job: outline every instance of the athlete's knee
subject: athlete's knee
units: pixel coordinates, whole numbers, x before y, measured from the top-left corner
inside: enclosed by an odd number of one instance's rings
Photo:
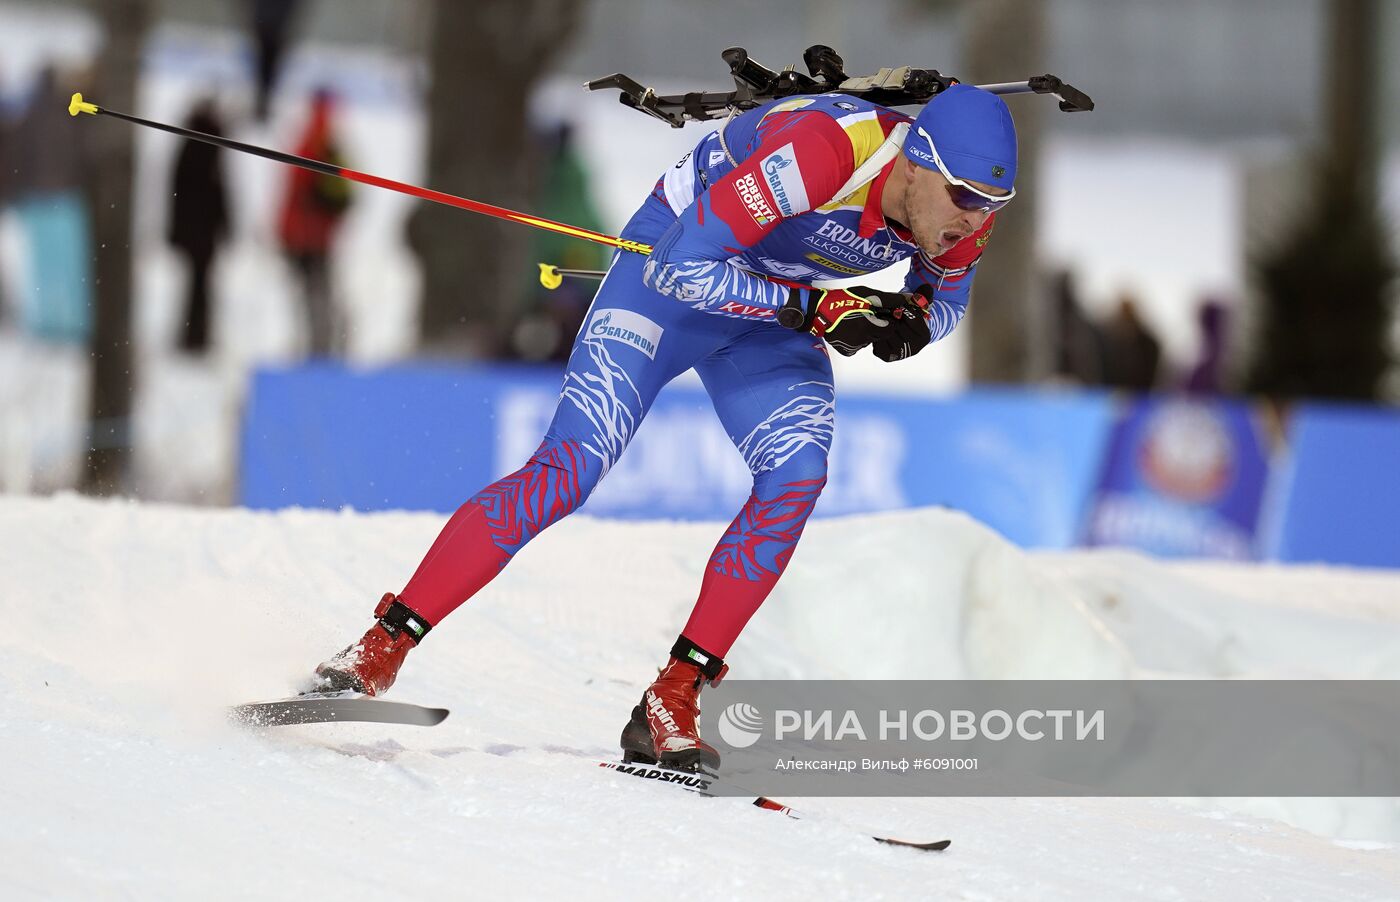
[[[791,454],[786,456],[774,465],[755,474],[755,486],[773,486],[795,484],[802,484],[818,494],[824,486],[828,472],[828,452],[823,446],[812,444],[799,449]]]
[[[731,576],[740,576],[750,580],[764,578],[764,574],[774,578],[781,574],[809,519],[826,481],[825,452],[815,451],[794,453],[781,466],[758,473],[755,477],[753,492],[740,515],[733,521],[712,558],[712,570]]]
[[[595,489],[604,472],[601,462],[594,456],[577,440],[559,440],[546,438],[526,464],[537,471],[541,483],[553,489],[558,495],[561,501],[569,505],[568,513],[582,505]]]
[[[582,505],[597,484],[600,468],[578,441],[546,439],[524,466],[479,492],[471,501],[487,509],[494,517],[512,522],[525,536],[531,536],[572,512]]]

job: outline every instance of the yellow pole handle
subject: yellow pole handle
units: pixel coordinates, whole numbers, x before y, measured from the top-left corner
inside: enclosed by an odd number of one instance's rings
[[[99,112],[99,108],[95,104],[84,101],[81,93],[73,93],[68,109],[70,115],[76,117],[81,112],[85,112],[89,114],[95,115]]]
[[[557,266],[539,262],[540,282],[543,287],[549,290],[560,288],[564,277],[558,271]]]

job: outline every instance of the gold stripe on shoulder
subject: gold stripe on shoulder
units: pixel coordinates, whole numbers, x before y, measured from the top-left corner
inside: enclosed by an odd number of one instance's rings
[[[842,126],[852,146],[854,166],[857,168],[876,152],[885,141],[886,135],[874,113],[872,112],[843,117],[837,120]]]
[[[765,114],[765,117],[774,113],[792,111],[809,106],[815,101],[809,98],[795,98],[783,102],[776,105]]]
[[[876,121],[877,115],[874,110],[864,111],[844,114],[836,117],[836,121],[845,129],[853,124],[864,121]]]
[[[853,193],[844,197],[835,199],[817,207],[817,211],[830,213],[846,209],[857,211],[863,211],[868,198],[869,185],[865,185]]]
[[[840,117],[836,120],[842,127],[851,144],[854,168],[857,169],[882,146],[886,137],[874,111],[865,111]],[[818,206],[817,210],[828,213],[843,209],[863,210],[869,196],[869,182],[852,193],[832,200],[825,204]]]

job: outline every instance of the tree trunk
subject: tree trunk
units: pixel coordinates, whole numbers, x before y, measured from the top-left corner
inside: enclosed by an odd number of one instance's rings
[[[1032,344],[1031,335],[1050,335],[1048,311],[1042,301],[1034,248],[1038,159],[1043,112],[1055,109],[1049,97],[1017,96],[1007,99],[1017,126],[1018,146],[1017,198],[999,215],[975,277],[968,317],[971,334],[971,377],[974,382],[1016,383],[1049,371],[1051,348]],[[966,4],[967,70],[958,76],[971,83],[1014,82],[1050,71],[1045,47],[1042,3],[1037,0],[979,0]]]
[[[1397,266],[1377,200],[1377,165],[1379,145],[1378,92],[1382,78],[1378,0],[1333,0],[1329,5],[1323,118],[1326,144],[1319,160],[1308,161],[1306,187],[1310,195],[1282,239],[1253,262],[1262,292],[1258,326],[1247,389],[1283,398],[1377,399],[1393,361],[1387,335],[1393,325],[1392,288]]]
[[[526,213],[534,158],[528,123],[528,100],[536,84],[576,27],[583,0],[437,0],[430,49],[431,86],[429,91],[428,186]],[[420,338],[428,350],[495,357],[503,351],[506,333],[519,305],[530,235],[524,226],[425,202],[413,213],[408,237],[423,266]]]
[[[1359,197],[1372,198],[1377,186],[1377,164],[1379,143],[1378,96],[1384,78],[1380,60],[1380,10],[1376,0],[1333,0],[1328,9],[1327,79],[1324,118],[1332,142],[1328,152],[1332,160],[1331,166],[1336,176],[1353,178],[1353,187]]]
[[[95,249],[94,322],[91,351],[90,405],[87,462],[81,487],[84,492],[103,495],[122,492],[130,455],[130,422],[134,387],[131,336],[132,282],[132,185],[134,177],[134,127],[108,119],[74,125],[89,130],[82,138],[89,143],[86,192],[91,207]],[[150,11],[148,0],[95,0],[94,9],[106,40],[95,70],[95,84],[100,87],[99,102],[118,110],[134,110],[137,80]]]

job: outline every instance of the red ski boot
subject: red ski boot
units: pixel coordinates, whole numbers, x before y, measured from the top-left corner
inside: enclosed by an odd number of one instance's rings
[[[392,593],[386,593],[374,611],[377,621],[356,644],[348,647],[315,669],[316,680],[310,692],[351,691],[371,696],[380,695],[391,687],[408,652],[415,647],[432,627],[422,618],[397,599]]]
[[[701,767],[716,770],[720,764],[720,753],[700,738],[697,721],[699,713],[698,696],[703,684],[718,685],[728,668],[721,659],[704,651],[682,635],[671,651],[671,659],[645,693],[622,732],[621,743],[625,762],[658,763],[662,766],[691,771]]]

